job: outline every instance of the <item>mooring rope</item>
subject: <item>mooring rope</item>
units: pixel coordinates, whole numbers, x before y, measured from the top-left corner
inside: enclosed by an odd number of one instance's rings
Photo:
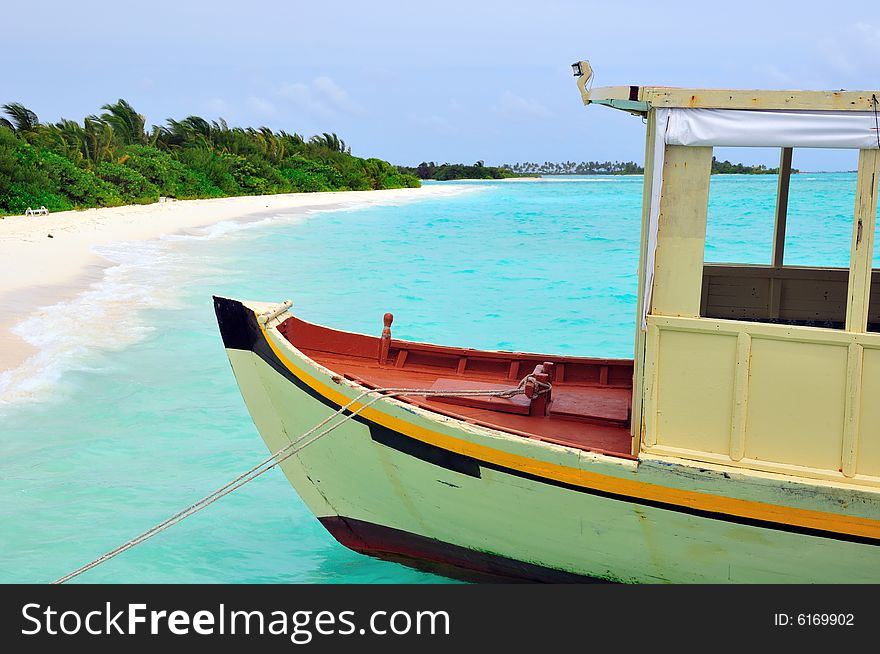
[[[877,94],[872,92],[871,97],[871,104],[874,108],[874,131],[876,132],[875,136],[877,137],[877,149],[880,150],[880,119],[877,118]]]
[[[392,398],[404,396],[490,396],[507,398],[526,393],[526,384],[533,383],[538,395],[551,391],[550,383],[537,380],[533,375],[526,375],[515,388],[500,390],[476,389],[472,390],[453,390],[390,388],[378,388],[364,391],[326,418],[259,463],[209,494],[123,544],[56,580],[52,584],[62,584],[92,569],[134,547],[209,506],[218,500],[257,478],[337,428],[383,398]],[[346,414],[352,406],[370,394],[380,394]],[[339,420],[322,431],[315,433],[334,419],[343,416]]]
[[[876,94],[872,94],[872,103],[875,122],[875,129],[878,146],[878,149],[880,149],[880,119],[878,119],[878,99]]]

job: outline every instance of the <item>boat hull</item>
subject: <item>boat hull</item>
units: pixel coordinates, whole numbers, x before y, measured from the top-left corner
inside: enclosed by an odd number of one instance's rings
[[[707,583],[726,582],[880,582],[880,503],[876,494],[760,474],[647,459],[635,461],[543,443],[470,424],[385,398],[280,464],[283,472],[311,510],[340,543],[356,551],[457,577],[549,581],[591,581]],[[255,318],[260,307],[217,298],[217,312],[228,355],[248,409],[270,452],[278,451],[364,390],[316,364],[287,342],[271,324],[263,328]]]

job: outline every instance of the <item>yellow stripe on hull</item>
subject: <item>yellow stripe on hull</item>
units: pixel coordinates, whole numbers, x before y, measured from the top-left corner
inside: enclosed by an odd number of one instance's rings
[[[653,501],[721,514],[880,540],[880,520],[808,510],[714,495],[614,477],[528,458],[447,435],[394,417],[374,406],[363,410],[360,414],[365,418],[413,438],[465,456],[546,478],[550,480],[637,499]],[[352,398],[329,386],[293,363],[285,354],[276,342],[279,336],[271,335],[261,327],[263,336],[275,354],[290,372],[318,393],[338,405],[347,404]],[[350,409],[355,410],[363,405],[355,404]]]

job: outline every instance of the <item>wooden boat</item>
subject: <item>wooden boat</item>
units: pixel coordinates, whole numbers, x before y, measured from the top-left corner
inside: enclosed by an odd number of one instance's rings
[[[871,92],[729,91],[630,86],[588,90],[589,67],[582,61],[575,68],[584,102],[612,106],[647,120],[646,168],[634,358],[623,360],[472,350],[393,339],[389,314],[381,337],[344,332],[304,322],[282,305],[214,298],[224,345],[248,409],[271,452],[277,452],[348,404],[349,419],[279,464],[309,508],[339,542],[355,551],[456,577],[544,581],[707,582],[879,582],[880,573],[880,404],[871,400],[880,389],[880,335],[868,329],[879,320],[880,280],[872,280],[872,255],[880,168],[880,143],[863,138],[864,122],[876,108]],[[704,263],[708,184],[713,146],[733,143],[780,146],[781,162],[773,262],[769,267]],[[861,149],[849,270],[784,266],[782,260],[791,147],[810,147],[817,142]],[[419,389],[411,393],[363,395],[370,389]]]

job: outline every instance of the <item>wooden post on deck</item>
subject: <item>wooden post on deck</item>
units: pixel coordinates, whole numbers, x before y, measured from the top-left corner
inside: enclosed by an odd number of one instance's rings
[[[664,158],[663,187],[660,202],[659,227],[650,314],[698,318],[700,313],[710,175],[713,147],[667,145]]]
[[[772,254],[772,265],[780,268],[783,264],[784,246],[789,195],[790,180],[793,149],[789,147],[781,148],[778,180],[777,197]]]
[[[847,311],[845,329],[850,332],[863,333],[867,331],[869,316],[875,228],[878,200],[878,180],[880,176],[880,151],[873,149],[861,149],[859,159],[848,286]],[[844,426],[840,469],[846,477],[855,477],[858,467],[859,440],[861,428],[860,419],[862,396],[862,374],[864,355],[864,347],[860,342],[851,342],[848,348]]]
[[[781,148],[777,192],[777,196],[771,264],[774,269],[782,268],[784,259],[784,251],[789,194],[793,148],[788,147]],[[770,280],[770,291],[769,318],[778,318],[781,298],[782,280],[772,273]]]
[[[378,362],[381,366],[387,364],[391,343],[391,327],[393,320],[393,315],[390,313],[385,313],[383,317],[383,329],[380,339],[378,357]]]
[[[631,454],[637,457],[641,449],[643,434],[643,421],[642,416],[644,392],[644,377],[646,338],[646,333],[641,327],[643,308],[644,286],[646,282],[645,264],[646,260],[646,249],[653,168],[656,122],[655,110],[651,109],[647,115],[646,144],[644,164],[641,230],[635,327],[633,390],[631,412]]]
[[[880,177],[880,150],[860,150],[851,251],[846,322],[846,331],[864,333],[867,329],[872,269],[873,265],[873,248],[877,207],[878,177]]]

